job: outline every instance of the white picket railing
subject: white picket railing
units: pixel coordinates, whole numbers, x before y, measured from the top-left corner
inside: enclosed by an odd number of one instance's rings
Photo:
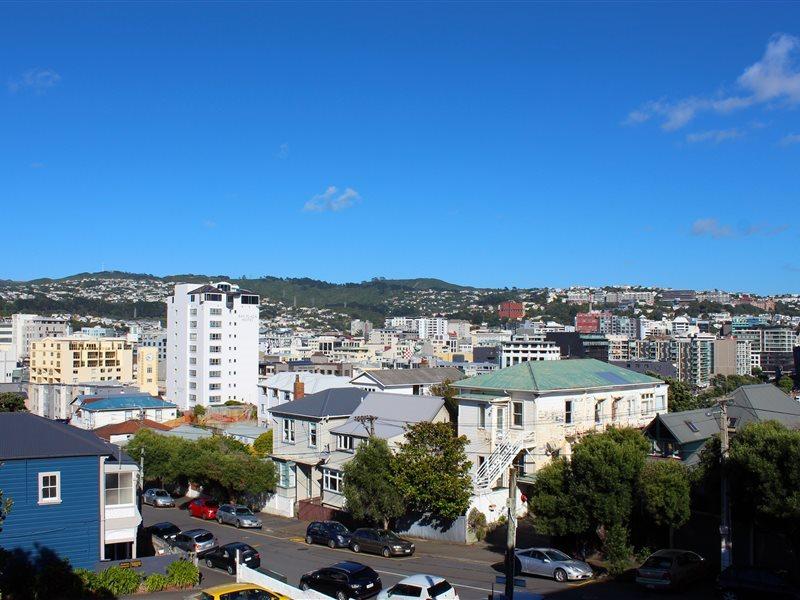
[[[523,437],[514,435],[504,435],[498,439],[494,450],[478,469],[475,476],[474,481],[475,487],[477,491],[490,489],[495,481],[506,471],[514,459],[522,449],[523,445]]]

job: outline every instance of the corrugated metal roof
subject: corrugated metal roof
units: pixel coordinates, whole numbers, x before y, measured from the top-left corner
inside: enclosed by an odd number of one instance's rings
[[[355,417],[369,415],[377,417],[374,426],[376,436],[386,440],[404,433],[406,425],[432,420],[438,413],[444,404],[444,399],[440,397],[403,394],[395,394],[383,392],[370,392],[353,412],[347,422],[331,430],[332,434],[354,435],[360,437],[369,437],[369,425],[357,422]]]
[[[748,422],[753,420],[764,421],[773,420],[779,422],[788,427],[800,426],[800,404],[774,385],[767,383],[741,386],[729,395],[733,405],[729,407],[729,417],[739,419],[743,422]]]
[[[166,401],[160,398],[151,396],[146,394],[122,394],[109,396],[83,395],[77,397],[72,403],[80,407],[84,411],[102,411],[121,410],[144,409],[168,409],[177,408],[177,405]]]
[[[453,383],[454,387],[461,389],[509,390],[542,392],[555,390],[588,389],[627,385],[664,383],[658,379],[594,359],[571,359],[567,360],[535,361],[526,362],[489,373],[479,375]]]
[[[66,424],[41,417],[25,412],[0,413],[0,460],[36,458],[50,458],[80,456],[117,456],[119,452],[117,447],[106,442],[90,431],[77,428]]]
[[[364,373],[367,374],[384,386],[415,385],[428,385],[442,383],[447,380],[452,382],[460,380],[464,378],[464,374],[459,369],[451,367],[426,367],[424,368],[368,370]]]

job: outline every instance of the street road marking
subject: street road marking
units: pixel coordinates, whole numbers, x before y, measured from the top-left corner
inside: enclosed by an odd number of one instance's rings
[[[299,543],[305,543],[305,539],[301,537],[289,537],[288,540],[292,542]]]

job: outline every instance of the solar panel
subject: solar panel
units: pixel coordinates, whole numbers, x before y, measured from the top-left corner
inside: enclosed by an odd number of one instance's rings
[[[598,376],[607,381],[611,383],[618,384],[624,384],[628,383],[625,379],[618,374],[610,371],[598,371]]]

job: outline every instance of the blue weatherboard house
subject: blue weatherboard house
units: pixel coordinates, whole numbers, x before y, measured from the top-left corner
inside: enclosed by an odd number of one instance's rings
[[[139,467],[117,447],[104,441],[91,432],[24,412],[0,413],[0,488],[14,503],[0,534],[0,547],[9,550],[19,549],[35,555],[38,548],[47,549],[68,560],[73,567],[92,568],[98,561],[136,557],[136,534],[141,518],[136,503],[136,487]]]

